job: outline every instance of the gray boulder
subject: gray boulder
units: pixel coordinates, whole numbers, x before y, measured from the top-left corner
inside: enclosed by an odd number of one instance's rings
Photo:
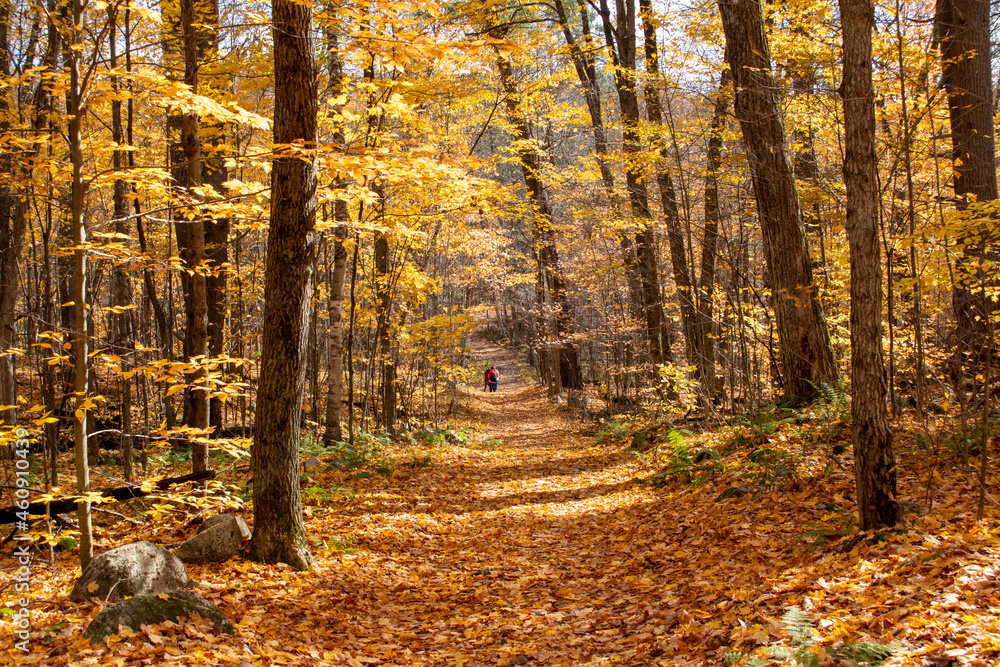
[[[322,461],[316,457],[310,457],[304,461],[302,465],[304,470],[309,470],[312,468],[322,465]]]
[[[220,632],[229,634],[233,633],[233,626],[227,617],[213,604],[198,594],[187,591],[172,591],[168,593],[141,595],[106,607],[97,615],[87,628],[83,635],[93,643],[101,643],[107,637],[118,633],[121,624],[135,631],[140,630],[142,625],[156,625],[165,621],[178,622],[183,615],[189,617],[195,613],[205,619],[210,620]]]
[[[182,589],[192,585],[182,562],[162,546],[143,541],[122,546],[108,551],[94,558],[84,571],[71,592],[71,600],[79,602],[94,598],[104,601],[116,602],[128,597]]]
[[[251,536],[251,532],[241,517],[225,514],[212,517],[204,521],[197,534],[174,550],[174,556],[185,562],[199,563],[204,562],[221,562],[238,555],[241,544],[247,538]]]

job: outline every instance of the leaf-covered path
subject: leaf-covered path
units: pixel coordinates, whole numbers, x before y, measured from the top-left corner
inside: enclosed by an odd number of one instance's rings
[[[622,614],[627,611],[626,582],[622,581],[623,536],[615,528],[615,512],[654,499],[644,488],[632,483],[639,466],[618,448],[595,447],[593,439],[574,435],[571,423],[551,409],[543,389],[523,381],[524,369],[501,351],[481,344],[474,350],[479,357],[496,362],[502,373],[500,391],[494,394],[471,388],[460,400],[468,423],[482,425],[466,448],[452,448],[447,458],[435,458],[431,466],[393,477],[382,491],[338,510],[334,531],[355,537],[360,551],[347,571],[328,599],[340,609],[330,616],[333,634],[354,636],[353,654],[377,658],[379,664],[449,665],[564,664],[585,664],[604,656],[619,665]]]
[[[804,430],[775,430],[764,448],[737,448],[740,432],[700,434],[699,446],[730,450],[726,464],[700,485],[676,479],[657,489],[648,480],[655,468],[632,455],[622,442],[606,444],[579,433],[580,423],[552,407],[543,390],[525,379],[527,370],[506,352],[479,339],[473,352],[481,362],[497,362],[502,372],[500,391],[492,395],[475,386],[460,389],[454,428],[465,440],[392,444],[387,460],[359,471],[318,465],[303,474],[306,523],[317,565],[308,573],[236,559],[224,563],[188,567],[189,575],[238,627],[235,636],[220,635],[204,623],[168,624],[110,639],[107,646],[91,647],[80,635],[100,607],[69,602],[67,594],[79,573],[75,552],[58,554],[53,567],[34,561],[31,652],[12,651],[13,623],[0,625],[0,665],[246,665],[569,666],[722,665],[729,650],[753,651],[789,641],[779,617],[791,607],[803,607],[816,623],[818,647],[869,641],[894,645],[893,666],[993,665],[1000,654],[1000,522],[975,522],[969,513],[975,488],[966,475],[942,468],[933,514],[909,518],[904,529],[875,540],[856,535],[850,462],[829,472],[824,448],[845,434],[842,426],[819,420],[809,441]],[[143,521],[102,518],[97,529],[99,551],[143,539],[173,547],[191,534],[188,511],[163,509],[165,520],[148,520],[149,506]],[[754,451],[783,449],[800,469],[774,489],[718,502],[722,490],[745,483]],[[900,496],[920,498],[926,476],[917,465],[901,465]],[[9,578],[0,606],[13,604]]]

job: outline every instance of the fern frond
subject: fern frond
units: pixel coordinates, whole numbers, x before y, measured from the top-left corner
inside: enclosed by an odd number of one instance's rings
[[[727,652],[724,659],[726,664],[732,667],[764,667],[766,662],[752,655],[737,650]]]
[[[891,646],[875,643],[866,643],[856,644],[845,644],[835,651],[827,649],[829,653],[855,667],[865,664],[873,666],[882,664],[893,655],[894,650]]]
[[[817,635],[813,628],[813,624],[812,620],[807,613],[796,607],[792,607],[781,617],[784,624],[784,631],[789,635],[796,646],[803,647],[807,647],[815,645],[817,639]]]

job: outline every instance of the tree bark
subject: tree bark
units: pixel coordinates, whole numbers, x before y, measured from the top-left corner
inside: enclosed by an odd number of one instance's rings
[[[80,28],[83,18],[82,0],[73,0],[69,8],[69,15],[61,18],[72,22],[68,27],[69,40],[65,41],[64,57],[70,77],[66,98],[68,120],[68,137],[72,170],[70,210],[70,231],[73,248],[73,273],[69,296],[72,301],[73,324],[72,331],[75,373],[74,448],[77,488],[80,495],[90,492],[88,456],[88,423],[85,405],[89,388],[88,357],[89,342],[87,334],[87,259],[85,246],[87,233],[83,217],[85,203],[84,164],[82,131],[84,94],[80,63],[82,42]],[[93,558],[93,536],[90,501],[83,500],[78,503],[77,513],[80,535],[80,568],[84,570]]]
[[[228,234],[228,220],[215,221],[193,196],[193,189],[206,183],[206,175],[212,179],[209,183],[220,188],[225,172],[208,167],[209,162],[219,168],[221,160],[207,161],[203,148],[198,113],[172,113],[167,117],[171,171],[176,189],[175,224],[178,252],[186,270],[180,273],[186,320],[183,352],[185,359],[202,358],[202,364],[209,353],[209,284],[213,284],[213,309],[216,317],[214,342],[221,352],[224,303],[219,294],[219,283],[208,261],[211,238],[212,259],[224,261]],[[167,28],[162,45],[168,63],[181,57],[181,62],[172,64],[184,72],[182,81],[194,92],[198,92],[201,63],[214,54],[218,11],[214,0],[177,0],[164,6],[164,23]],[[192,376],[192,381],[184,393],[184,424],[207,432],[193,443],[193,469],[198,472],[207,468],[208,444],[206,440],[211,417],[207,389],[203,386],[204,368],[199,368]]]
[[[843,32],[844,77],[839,92],[843,100],[845,127],[844,139],[845,153],[843,168],[846,190],[846,225],[850,249],[851,283],[852,429],[860,528],[865,530],[894,525],[899,517],[899,505],[896,499],[896,475],[891,433],[886,410],[886,379],[882,347],[882,306],[880,248],[878,234],[878,201],[871,35],[874,27],[874,6],[871,0],[839,0]]]
[[[732,78],[729,70],[725,69],[722,74],[714,107],[707,153],[706,182],[704,195],[705,227],[697,295],[697,320],[696,325],[699,330],[698,339],[701,345],[699,355],[704,365],[702,380],[704,390],[711,399],[721,392],[716,391],[715,342],[713,327],[715,268],[721,218],[719,195],[719,174],[721,166],[725,121],[732,96]]]
[[[135,331],[131,280],[125,267],[118,265],[113,268],[112,283],[113,299],[116,306],[122,310],[111,315],[111,341],[113,353],[121,357],[121,371],[127,371],[134,351]],[[132,407],[130,389],[128,380],[121,380],[120,384],[121,428],[121,445],[124,479],[130,483],[133,478],[133,450],[131,417]],[[124,179],[116,178],[113,189],[114,227],[116,233],[127,237],[128,227],[126,219],[128,215],[127,185]],[[108,41],[111,67],[116,70],[118,65],[117,52],[117,5],[108,5],[110,29]],[[120,147],[124,144],[121,101],[115,98],[112,102],[112,136],[116,145]],[[117,147],[112,156],[114,170],[119,171],[126,165],[125,150]],[[121,84],[116,77],[112,86],[117,92]]]
[[[347,254],[344,244],[348,227],[343,223],[337,226],[333,243],[333,268],[328,273],[328,316],[329,324],[327,360],[327,399],[325,417],[324,443],[328,445],[343,440],[341,420],[343,392],[343,356],[344,352],[343,327],[343,309]],[[342,214],[346,222],[347,211],[346,202],[337,201],[334,209],[344,208]],[[335,210],[335,216],[339,221],[341,213]]]
[[[5,353],[16,344],[15,316],[19,279],[19,268],[27,225],[27,198],[19,195],[16,187],[4,183],[0,188],[0,405],[13,406],[17,404],[16,390],[15,355]],[[8,34],[10,23],[11,5],[9,0],[1,0],[0,5],[0,75],[6,80],[11,74],[11,58]],[[21,172],[21,166],[13,151],[4,151],[0,157],[0,171],[9,174]],[[0,133],[6,135],[10,130],[9,114],[10,106],[6,90],[0,93]],[[17,416],[16,406],[0,410],[0,422],[9,425],[16,424]]]
[[[639,155],[642,151],[639,130],[640,113],[636,88],[636,28],[634,0],[616,0],[616,24],[612,23],[607,0],[601,0],[600,7],[607,44],[612,53],[616,86],[621,112],[624,161],[626,165],[626,183],[632,214],[639,229],[635,235],[636,269],[640,279],[650,360],[656,365],[671,361],[670,343],[663,311],[653,230],[648,198],[648,190],[641,169]]]
[[[200,359],[199,368],[192,376],[190,399],[193,413],[188,423],[195,428],[205,430],[209,425],[207,388],[203,384],[205,370],[203,365],[208,353],[208,318],[204,212],[196,206],[182,208],[180,225],[187,228],[190,257],[187,264],[190,295],[188,317],[190,345],[189,358]],[[185,112],[180,119],[180,145],[183,160],[174,170],[177,185],[190,200],[193,189],[203,184],[202,153],[198,132],[198,114]],[[194,0],[180,0],[181,28],[183,32],[185,82],[195,93],[198,89],[198,35],[195,27],[196,9]],[[194,439],[192,446],[192,468],[195,473],[207,470],[208,448],[207,433]]]
[[[621,216],[621,201],[615,186],[609,158],[610,152],[603,117],[601,99],[597,81],[595,50],[590,29],[588,10],[583,0],[578,1],[580,11],[585,51],[580,46],[572,33],[562,0],[555,0],[554,5],[579,79],[582,86],[594,137],[596,157],[602,180],[612,213],[616,217]],[[618,235],[629,292],[631,311],[636,318],[643,315],[641,285],[637,269],[635,243],[631,237],[619,230]]]
[[[284,155],[275,158],[272,165],[270,225],[268,239],[260,379],[257,397],[252,464],[254,479],[254,530],[250,545],[250,557],[266,562],[283,562],[305,571],[313,561],[307,540],[302,516],[299,480],[299,442],[305,367],[306,337],[312,266],[317,242],[315,227],[317,170],[314,156],[290,148],[292,142],[301,142],[308,151],[317,140],[318,87],[311,7],[288,0],[275,0],[272,6],[275,84],[274,144]]]
[[[947,93],[952,134],[954,169],[954,188],[958,210],[966,210],[972,203],[994,201],[998,198],[991,79],[990,2],[986,0],[938,0],[935,20],[940,40],[944,86]],[[953,291],[953,304],[956,320],[957,348],[976,357],[985,350],[988,338],[986,324],[987,304],[971,283],[983,277],[982,271],[976,267],[984,254],[995,262],[997,253],[996,241],[989,242],[984,238],[990,231],[984,222],[968,230],[965,240],[966,246],[955,263],[959,276]],[[995,311],[994,301],[988,308]]]
[[[639,0],[639,4],[644,36],[644,53],[647,78],[644,90],[647,115],[653,132],[660,133],[653,146],[656,154],[655,168],[667,231],[674,280],[677,293],[685,342],[687,364],[696,367],[696,375],[700,380],[705,374],[704,364],[699,352],[703,347],[699,340],[699,329],[696,323],[696,311],[692,288],[692,278],[687,259],[687,254],[675,189],[668,165],[668,153],[662,133],[664,129],[664,119],[659,93],[653,82],[659,71],[656,30],[653,22],[651,0]]]
[[[815,397],[821,385],[835,385],[838,373],[824,315],[816,292],[794,177],[786,143],[776,84],[771,73],[771,62],[759,0],[718,0],[726,38],[727,56],[735,83],[735,112],[741,124],[748,161],[750,165],[763,239],[764,250],[778,333],[784,401],[789,404],[799,404]]]
[[[539,263],[539,277],[543,280],[556,310],[556,334],[562,385],[575,390],[583,386],[576,346],[564,339],[573,332],[574,320],[573,305],[569,298],[555,242],[552,214],[541,178],[540,167],[542,161],[537,149],[533,148],[531,129],[520,108],[520,96],[515,87],[512,66],[506,58],[498,54],[496,61],[502,89],[505,95],[508,119],[515,129],[516,136],[520,143],[518,154],[528,195],[535,207],[532,226],[536,257]]]
[[[338,198],[334,203],[334,218],[337,223],[332,241],[333,253],[333,270],[327,272],[328,288],[327,302],[329,331],[327,341],[327,397],[325,419],[324,443],[328,445],[343,440],[342,427],[342,402],[344,391],[344,377],[343,368],[344,344],[343,308],[347,258],[344,242],[347,236],[350,217],[347,201]],[[328,65],[331,93],[338,99],[345,90],[342,62],[337,35],[330,32],[327,36]],[[342,150],[346,140],[342,125],[338,123],[334,126],[333,143]],[[333,109],[336,114],[341,109]]]

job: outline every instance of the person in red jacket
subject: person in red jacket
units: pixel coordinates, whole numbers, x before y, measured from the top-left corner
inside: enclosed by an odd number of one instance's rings
[[[484,374],[484,391],[496,392],[498,387],[499,373],[494,364]]]

